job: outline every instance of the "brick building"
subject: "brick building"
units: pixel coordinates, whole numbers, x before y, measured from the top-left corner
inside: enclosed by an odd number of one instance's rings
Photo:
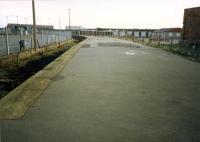
[[[183,40],[193,42],[200,42],[200,7],[196,7],[194,8],[185,9],[184,11],[184,15],[183,28]]]

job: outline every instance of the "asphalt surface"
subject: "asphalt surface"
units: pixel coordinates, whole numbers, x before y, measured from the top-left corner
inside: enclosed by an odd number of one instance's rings
[[[5,120],[1,122],[1,128],[2,142],[98,142],[200,142],[200,136],[200,64],[183,58],[159,49],[141,46],[135,43],[109,38],[90,38],[88,41],[72,59],[60,74],[51,84],[30,110],[26,113],[24,117],[18,120]]]

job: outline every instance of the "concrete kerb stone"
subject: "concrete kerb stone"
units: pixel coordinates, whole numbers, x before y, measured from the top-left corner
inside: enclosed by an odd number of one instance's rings
[[[62,71],[65,66],[69,61],[87,40],[86,38],[86,40],[74,46],[66,52],[59,57],[54,61],[48,65],[43,69],[27,80],[15,89],[2,99],[0,101],[0,119],[4,120],[8,120],[17,119],[21,118],[34,103],[43,93],[57,75]]]
[[[43,92],[45,90],[36,90],[30,89],[32,90],[23,89],[25,90],[16,90],[9,94],[10,96],[6,99],[1,102],[1,108],[3,104],[3,109],[0,109],[0,119],[9,120],[9,119],[11,120],[21,118],[25,113],[39,97]],[[18,95],[21,94],[20,96]]]

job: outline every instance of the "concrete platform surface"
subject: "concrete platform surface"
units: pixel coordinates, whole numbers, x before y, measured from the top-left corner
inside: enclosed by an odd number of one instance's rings
[[[83,47],[79,51],[68,63],[60,73],[47,88],[38,100],[21,119],[15,120],[7,120],[1,121],[1,134],[2,142],[98,142],[200,142],[200,136],[200,64],[161,50],[149,47],[145,47],[138,44],[111,38],[94,38],[90,37]]]

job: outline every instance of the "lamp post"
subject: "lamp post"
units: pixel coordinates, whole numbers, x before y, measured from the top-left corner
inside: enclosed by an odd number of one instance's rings
[[[36,48],[37,48],[37,43],[36,30],[36,20],[35,7],[35,0],[32,0],[32,6],[33,20],[33,47]]]
[[[59,16],[59,29],[61,29],[61,18]]]
[[[70,16],[71,12],[70,14],[71,10],[72,9],[68,9],[69,15],[69,31],[71,29],[70,25],[71,27],[70,23],[71,25],[70,21],[71,23],[71,16],[70,18],[71,14]]]

